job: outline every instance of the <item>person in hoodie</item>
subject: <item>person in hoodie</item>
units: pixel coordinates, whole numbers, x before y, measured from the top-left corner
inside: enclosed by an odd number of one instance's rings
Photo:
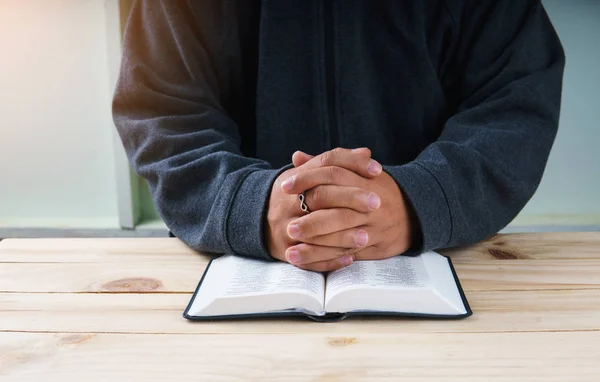
[[[520,212],[539,186],[558,127],[565,56],[561,43],[540,0],[452,0],[410,1],[317,0],[297,1],[265,0],[136,0],[125,25],[121,69],[113,100],[113,119],[133,169],[147,181],[156,208],[172,234],[197,251],[234,254],[272,261],[285,261],[307,270],[331,271],[361,260],[375,260],[476,243],[498,232]]]

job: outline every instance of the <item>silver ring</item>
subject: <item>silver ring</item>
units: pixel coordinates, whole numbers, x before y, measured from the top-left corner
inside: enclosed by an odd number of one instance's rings
[[[310,211],[308,207],[305,202],[305,197],[304,193],[300,193],[298,196],[298,198],[300,202],[300,206],[301,210],[305,212],[310,213]]]

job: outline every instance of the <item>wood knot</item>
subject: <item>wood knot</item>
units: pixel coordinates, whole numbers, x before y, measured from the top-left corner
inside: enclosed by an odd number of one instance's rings
[[[70,345],[77,344],[84,342],[94,337],[96,335],[94,334],[71,334],[73,335],[68,335],[61,338],[61,343],[66,345]]]
[[[328,338],[328,345],[336,347],[340,347],[347,346],[353,344],[357,342],[357,339],[354,337],[332,337]]]
[[[518,257],[514,254],[505,250],[491,248],[491,249],[488,250],[489,254],[495,258],[501,260],[511,260],[518,259]]]
[[[102,290],[106,291],[115,292],[147,292],[156,290],[162,287],[162,283],[157,280],[149,278],[127,278],[125,279],[115,280],[105,284],[102,286]]]

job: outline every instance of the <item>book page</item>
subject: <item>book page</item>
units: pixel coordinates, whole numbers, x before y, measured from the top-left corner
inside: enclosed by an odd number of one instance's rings
[[[448,261],[445,257],[433,252],[428,252],[416,257],[400,256],[385,260],[365,261],[359,261],[346,268],[331,273],[326,281],[326,300],[325,311],[330,312],[353,312],[361,311],[443,315],[458,315],[466,312],[462,301]]]
[[[431,289],[434,294],[450,308],[454,309],[457,314],[466,313],[466,306],[465,306],[457,284],[447,259],[440,255],[434,252],[429,252],[422,255],[428,273],[431,275]]]
[[[290,291],[309,294],[313,295],[313,297],[322,301],[324,293],[324,279],[323,275],[319,273],[306,271],[289,264],[281,262],[271,263],[244,259],[241,261],[231,261],[232,278],[224,285],[223,292],[223,296],[238,296],[242,295],[272,293],[290,292]]]
[[[386,287],[403,288],[421,288],[429,285],[429,278],[422,257],[397,256],[389,259],[369,261],[358,261],[347,267],[333,272],[327,277],[326,294],[326,298],[332,297],[336,294],[349,288],[354,288],[358,287],[363,288],[367,287],[376,288]]]
[[[289,264],[281,262],[273,262],[244,258],[232,255],[226,255],[212,261],[190,308],[191,315],[222,315],[256,313],[294,309],[301,309],[321,313],[323,309],[324,289],[325,280],[322,274],[303,270]]]

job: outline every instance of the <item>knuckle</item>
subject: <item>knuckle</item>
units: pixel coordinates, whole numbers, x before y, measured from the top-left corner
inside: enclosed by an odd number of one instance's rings
[[[281,181],[286,180],[292,177],[293,177],[294,180],[293,183],[295,189],[297,185],[300,184],[305,181],[305,172],[298,172],[298,173],[291,175]]]
[[[325,152],[320,155],[320,161],[322,166],[329,166],[332,161],[332,152]]]
[[[332,155],[332,159],[338,158],[343,155],[344,151],[344,149],[338,147],[331,150]]]
[[[333,183],[337,183],[341,181],[344,175],[344,172],[342,168],[334,166],[331,166],[329,170],[330,179]]]
[[[359,190],[353,190],[352,192],[348,194],[348,204],[352,206],[355,206],[359,208],[364,208],[364,201],[366,197],[364,192]]]
[[[310,257],[314,257],[316,253],[315,252],[315,246],[308,244],[304,243],[298,246],[299,253],[300,252],[305,258]]]
[[[325,152],[321,155],[321,165],[324,166],[331,166],[336,164],[343,153],[343,149],[338,147],[332,150]]]
[[[303,231],[308,233],[308,236],[312,237],[313,236],[320,231],[320,224],[319,222],[314,220],[315,219],[312,219],[307,222]]]
[[[302,235],[303,239],[311,238],[318,227],[318,222],[315,222],[311,215],[306,216],[297,220],[295,224],[297,224]],[[308,243],[304,242],[304,244],[309,245]]]
[[[319,204],[319,202],[322,202],[327,200],[329,195],[328,196],[329,193],[327,188],[322,186],[318,186],[313,189],[309,193],[308,197],[313,204]]]
[[[349,247],[350,246],[353,249],[360,248],[364,246],[364,244],[360,244],[358,238],[359,240],[359,232],[362,230],[356,229],[348,229],[347,232],[348,232],[346,236],[345,241]]]
[[[345,209],[341,211],[341,219],[342,223],[346,226],[349,226],[353,224],[355,219],[355,214],[352,210],[346,209]]]

